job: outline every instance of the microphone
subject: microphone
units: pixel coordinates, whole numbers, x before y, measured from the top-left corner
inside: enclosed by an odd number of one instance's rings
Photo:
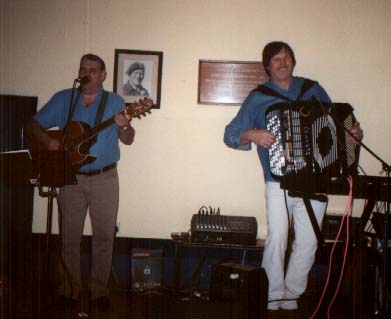
[[[80,77],[74,80],[77,82],[78,82],[82,85],[87,84],[90,80],[90,78],[86,76],[82,76],[84,77]]]

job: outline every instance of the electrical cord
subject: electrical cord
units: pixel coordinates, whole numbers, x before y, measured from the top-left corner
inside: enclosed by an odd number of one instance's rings
[[[342,280],[346,263],[347,254],[349,242],[350,233],[349,226],[349,219],[351,215],[352,209],[353,193],[353,179],[349,175],[348,180],[350,188],[348,199],[345,209],[344,213],[338,233],[331,250],[330,256],[329,267],[325,285],[321,296],[317,306],[310,318],[314,319],[316,315],[319,310],[325,296],[330,280],[334,254],[336,246],[341,236],[344,223],[346,223],[346,235],[345,246],[343,256],[343,261],[339,278],[338,284],[332,299],[328,306],[327,313],[327,318],[330,318],[330,311],[338,293]]]

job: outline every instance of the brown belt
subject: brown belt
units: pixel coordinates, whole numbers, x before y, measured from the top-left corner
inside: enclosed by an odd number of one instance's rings
[[[118,163],[114,163],[97,170],[82,172],[84,171],[78,171],[76,174],[78,175],[91,176],[100,174],[108,171],[112,169],[116,168],[117,164]]]

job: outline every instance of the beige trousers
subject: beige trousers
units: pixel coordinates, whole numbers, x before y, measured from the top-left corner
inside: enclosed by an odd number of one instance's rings
[[[90,216],[92,232],[91,271],[89,286],[92,300],[108,294],[113,251],[113,242],[119,202],[119,186],[117,168],[92,176],[77,175],[78,185],[66,185],[60,189],[59,196],[60,213],[59,218],[61,233],[61,247],[60,280],[59,294],[77,300],[82,289],[81,264],[81,255],[80,251],[85,219],[88,210]]]

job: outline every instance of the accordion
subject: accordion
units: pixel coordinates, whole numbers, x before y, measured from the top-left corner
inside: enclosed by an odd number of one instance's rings
[[[308,101],[306,102],[284,103],[275,104],[268,108],[265,115],[267,129],[276,135],[276,141],[269,149],[269,158],[271,174],[275,179],[280,180],[293,176],[293,181],[305,184],[303,188],[308,188],[314,191],[322,191],[313,189],[314,185],[357,173],[359,154],[359,146],[354,144],[347,131],[351,129],[355,120],[352,106],[346,103],[320,103],[316,101]]]

